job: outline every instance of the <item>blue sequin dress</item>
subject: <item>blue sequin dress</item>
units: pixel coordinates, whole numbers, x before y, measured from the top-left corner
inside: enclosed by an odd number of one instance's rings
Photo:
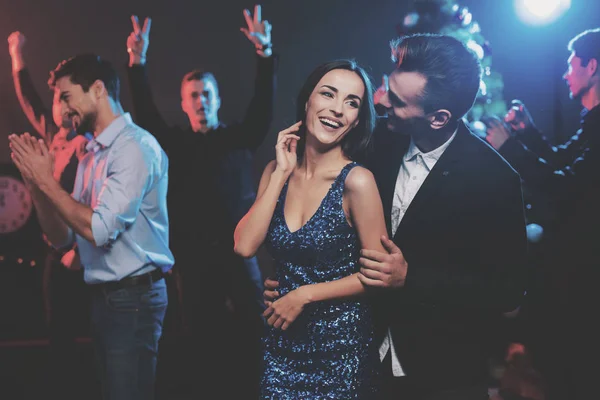
[[[285,332],[271,327],[264,340],[264,370],[261,381],[261,399],[372,399],[375,392],[374,378],[378,359],[373,337],[373,329],[370,308],[363,297],[347,300],[326,301],[309,304]],[[281,297],[302,285],[333,281],[350,275],[360,270],[358,263],[360,244],[356,230],[348,224],[342,206],[342,197],[346,176],[357,163],[350,163],[344,167],[332,185],[316,212],[305,225],[295,232],[290,231],[283,215],[288,185],[283,186],[270,226],[266,240],[267,247],[276,264],[276,277],[280,285],[278,290]]]

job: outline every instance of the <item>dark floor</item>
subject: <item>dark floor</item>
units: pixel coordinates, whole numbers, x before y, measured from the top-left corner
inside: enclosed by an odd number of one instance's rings
[[[7,400],[37,400],[41,399],[82,400],[100,400],[99,388],[95,378],[90,341],[85,338],[78,340],[74,353],[74,359],[52,360],[47,341],[39,340],[0,342],[0,399]],[[176,368],[171,368],[176,361],[173,346],[163,342],[161,349],[161,355],[157,375],[157,400],[187,400],[193,398],[183,381],[175,375]]]
[[[60,327],[79,337],[75,345],[59,351],[51,351],[47,338],[50,334],[43,298],[41,261],[37,259],[35,266],[29,259],[22,263],[8,263],[0,248],[0,266],[4,274],[0,284],[0,400],[29,400],[52,399],[100,400],[99,388],[96,378],[89,335],[88,305],[85,296],[74,294],[69,287],[62,287],[54,292],[61,295],[62,302],[54,303],[56,307],[55,318],[62,309]],[[233,395],[220,396],[219,400],[244,400],[257,396],[250,396],[241,381],[245,378],[248,382],[251,375],[239,355],[246,348],[244,339],[248,332],[228,315],[219,321],[207,320],[207,326],[191,337],[181,333],[175,299],[169,298],[170,306],[164,321],[163,336],[160,344],[156,386],[157,400],[183,400],[215,397],[204,396],[203,392],[234,391]],[[205,360],[219,360],[222,369],[212,368],[213,374],[207,374],[202,370],[214,365]],[[205,353],[189,350],[201,347]],[[236,380],[230,379],[230,375],[240,377]],[[72,298],[83,299],[73,303]],[[207,338],[211,331],[213,336]]]

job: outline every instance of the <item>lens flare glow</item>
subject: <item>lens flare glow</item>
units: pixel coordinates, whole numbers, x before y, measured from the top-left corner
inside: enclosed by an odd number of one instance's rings
[[[541,25],[550,23],[556,20],[570,8],[571,2],[570,0],[515,0],[515,7],[518,17],[524,22],[531,25]]]

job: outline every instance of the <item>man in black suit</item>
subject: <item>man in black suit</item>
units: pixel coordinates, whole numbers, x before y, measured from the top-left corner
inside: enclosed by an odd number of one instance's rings
[[[363,249],[361,260],[361,282],[377,291],[375,306],[379,321],[380,356],[382,360],[384,398],[420,400],[446,399],[487,400],[488,361],[493,330],[503,313],[517,309],[522,299],[526,272],[526,234],[520,176],[491,147],[470,132],[461,119],[472,106],[479,88],[481,70],[478,58],[459,41],[448,36],[419,34],[399,39],[390,43],[395,67],[384,86],[378,90],[378,104],[386,109],[386,123],[377,130],[374,139],[375,153],[370,166],[378,182],[391,239],[381,238],[389,254]]]

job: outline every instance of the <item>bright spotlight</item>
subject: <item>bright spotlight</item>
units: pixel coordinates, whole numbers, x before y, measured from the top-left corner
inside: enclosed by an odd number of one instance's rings
[[[560,7],[560,0],[548,0],[544,1],[536,0],[524,0],[524,4],[528,11],[534,15],[542,18],[546,18],[554,13],[556,9]]]
[[[515,0],[515,6],[517,14],[522,21],[528,24],[535,25],[540,25],[547,24],[554,21],[570,8],[571,2],[570,0]]]

